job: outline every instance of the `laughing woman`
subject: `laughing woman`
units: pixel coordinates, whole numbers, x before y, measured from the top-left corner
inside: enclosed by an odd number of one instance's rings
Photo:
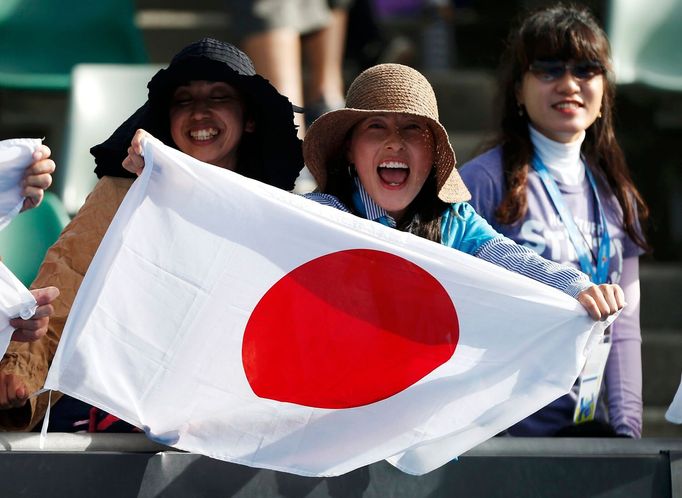
[[[578,299],[594,319],[604,319],[624,306],[621,289],[616,285],[595,285],[582,273],[570,267],[556,264],[498,234],[469,204],[470,195],[455,168],[455,157],[446,132],[439,121],[435,95],[428,81],[417,70],[398,64],[382,64],[368,69],[358,76],[349,88],[346,99],[347,107],[324,114],[312,124],[304,140],[303,150],[305,163],[317,181],[321,192],[306,195],[311,199],[386,225],[412,233],[470,254],[552,286]]]
[[[646,218],[648,210],[630,177],[622,151],[615,138],[613,126],[614,83],[608,39],[591,14],[586,9],[559,5],[532,13],[511,36],[503,60],[501,87],[501,127],[494,148],[464,165],[459,172],[473,195],[472,206],[501,233],[549,259],[581,269],[597,284],[620,283],[628,305],[612,327],[606,342],[600,346],[605,364],[605,389],[583,390],[578,382],[571,392],[509,429],[510,435],[527,436],[579,435],[640,437],[642,424],[641,373],[641,339],[639,323],[639,279],[638,256],[649,247],[640,229]],[[593,393],[599,400],[596,411],[585,416],[575,405],[581,406]]]

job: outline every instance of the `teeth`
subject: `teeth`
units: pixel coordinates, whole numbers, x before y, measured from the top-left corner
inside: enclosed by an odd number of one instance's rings
[[[555,107],[559,109],[570,109],[577,108],[580,106],[576,103],[572,102],[568,103],[562,103],[556,104],[556,106]]]
[[[197,140],[207,140],[218,134],[218,130],[214,128],[207,128],[209,129],[194,130],[190,132],[191,137]]]
[[[387,162],[379,165],[379,167],[393,169],[408,169],[408,165],[404,163],[396,162]]]
[[[406,163],[395,161],[386,161],[378,165],[377,171],[382,180],[383,181],[390,186],[397,187],[403,184],[406,180],[409,173],[409,168]]]

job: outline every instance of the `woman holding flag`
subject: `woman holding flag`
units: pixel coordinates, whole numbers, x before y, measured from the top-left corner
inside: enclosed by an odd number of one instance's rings
[[[230,44],[206,38],[182,49],[173,59],[168,67],[159,71],[148,84],[148,101],[117,129],[109,139],[92,149],[100,180],[84,205],[48,252],[33,286],[58,285],[62,293],[54,303],[54,313],[45,337],[24,347],[11,346],[0,364],[0,426],[6,430],[30,430],[42,419],[48,404],[47,394],[28,399],[29,395],[42,387],[76,294],[93,257],[113,217],[136,176],[121,167],[122,161],[132,171],[143,164],[142,157],[130,145],[134,136],[138,145],[146,130],[163,142],[201,160],[290,191],[302,167],[301,141],[297,138],[292,104],[266,80],[257,74],[248,56]],[[97,430],[129,430],[110,416],[92,411],[85,403],[53,393],[52,402],[59,400],[52,412],[51,428],[58,431]]]
[[[412,68],[398,64],[382,64],[368,69],[359,75],[349,88],[346,99],[347,107],[326,113],[315,121],[306,134],[303,146],[304,161],[320,187],[321,193],[306,194],[311,199],[400,230],[406,231],[470,254],[552,286],[576,298],[594,319],[604,319],[624,306],[622,290],[616,285],[595,285],[580,271],[547,260],[497,233],[467,202],[471,196],[455,168],[455,156],[446,131],[438,120],[437,104],[433,89],[424,76]]]
[[[605,368],[606,389],[600,389],[599,382],[578,382],[572,391],[508,430],[511,435],[524,436],[579,435],[640,437],[642,420],[641,379],[641,337],[639,323],[639,255],[649,248],[640,228],[649,212],[630,177],[622,150],[616,141],[613,127],[614,81],[608,39],[587,9],[559,5],[532,13],[512,35],[502,61],[500,130],[493,148],[461,167],[461,175],[473,195],[472,206],[501,233],[549,259],[581,269],[597,285],[620,283],[628,305],[610,330],[610,335],[593,355],[596,367],[592,373],[600,377]],[[598,399],[600,403],[590,405],[589,399]],[[587,379],[589,374],[585,370],[580,379]]]

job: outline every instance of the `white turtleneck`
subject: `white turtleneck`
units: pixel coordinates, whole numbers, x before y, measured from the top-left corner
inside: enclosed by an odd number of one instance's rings
[[[581,147],[586,135],[584,130],[578,139],[569,143],[562,143],[551,140],[538,131],[533,126],[529,125],[530,135],[530,139],[539,158],[545,165],[555,180],[560,183],[566,185],[580,185],[584,181],[585,175],[585,165],[580,156]]]

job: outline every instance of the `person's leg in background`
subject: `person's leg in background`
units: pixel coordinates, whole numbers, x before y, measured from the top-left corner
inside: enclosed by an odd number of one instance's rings
[[[298,31],[287,27],[282,27],[256,33],[245,38],[242,44],[243,49],[250,57],[254,63],[256,70],[273,84],[279,92],[288,97],[293,104],[302,107],[304,102],[303,90],[301,52],[301,43]],[[299,114],[295,114],[296,123],[299,127],[299,137],[303,139],[304,127],[303,117]]]
[[[348,21],[348,12],[353,0],[328,0],[331,13],[330,21],[326,27],[303,38],[303,44],[304,54],[309,67],[310,80],[308,86],[306,112],[306,122],[309,124],[322,114],[330,110],[344,106],[345,86],[343,72],[343,67]]]
[[[241,40],[240,46],[253,60],[256,70],[265,77],[294,104],[305,108],[309,122],[328,110],[343,106],[345,91],[343,77],[343,63],[348,9],[352,0],[233,0],[228,3],[234,22],[235,38]],[[295,192],[309,192],[317,186],[305,167],[296,183]],[[305,116],[297,113],[296,120],[300,139],[305,135]],[[306,92],[304,92],[302,51],[309,79]]]
[[[240,40],[240,46],[253,60],[256,70],[270,81],[280,92],[288,97],[294,105],[304,107],[303,75],[301,49],[301,35],[322,31],[330,23],[330,13],[326,0],[233,0],[227,3],[234,21],[233,25],[236,39]],[[303,115],[296,114],[296,123],[299,127],[299,137],[303,138],[305,126]]]

